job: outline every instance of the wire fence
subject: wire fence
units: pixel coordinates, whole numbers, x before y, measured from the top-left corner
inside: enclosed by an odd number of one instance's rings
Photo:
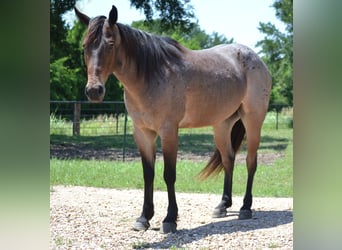
[[[127,112],[123,101],[108,101],[100,103],[92,103],[85,101],[50,101],[50,137],[54,140],[58,137],[69,138],[73,137],[82,138],[91,136],[99,138],[108,139],[102,136],[112,136],[116,140],[115,147],[122,149],[122,159],[125,160],[126,148],[130,149],[133,139],[133,126],[132,121]],[[263,126],[267,129],[279,129],[292,127],[293,123],[293,119],[292,108],[287,108],[278,104],[277,106],[271,106],[268,113]],[[207,135],[212,134],[212,127],[188,129],[181,129],[179,132],[182,138],[179,143],[182,144],[182,140],[187,140],[188,145],[195,138],[202,138]],[[199,142],[192,142],[197,145]]]
[[[132,121],[128,115],[123,101],[107,101],[100,103],[91,103],[87,101],[50,101],[50,134],[57,134],[75,136],[105,135],[131,133],[132,131]],[[265,126],[272,127],[276,129],[292,127],[293,123],[293,118],[292,109],[282,105],[272,105],[270,108],[265,121]]]

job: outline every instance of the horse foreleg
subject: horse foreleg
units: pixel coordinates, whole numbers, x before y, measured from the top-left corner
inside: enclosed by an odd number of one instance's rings
[[[142,212],[140,217],[138,218],[133,226],[133,230],[146,230],[150,227],[149,220],[154,216],[153,192],[154,170],[156,147],[155,142],[157,137],[156,133],[149,130],[140,130],[135,127],[134,133],[134,137],[139,150],[141,155],[143,171],[144,183],[144,200]]]
[[[164,159],[164,180],[166,184],[167,188],[168,196],[168,204],[167,215],[163,221],[162,225],[159,232],[164,233],[175,232],[177,226],[176,222],[178,215],[178,209],[176,200],[175,189],[174,185],[176,180],[176,165],[178,145],[178,129],[174,129],[173,131],[168,131],[161,135],[161,139],[163,155]]]

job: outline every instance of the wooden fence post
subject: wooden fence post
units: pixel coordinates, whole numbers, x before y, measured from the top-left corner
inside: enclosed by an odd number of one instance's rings
[[[123,161],[125,161],[126,149],[126,144],[127,128],[127,119],[128,121],[127,115],[127,111],[125,108],[124,124],[124,129],[123,144],[123,152],[122,150],[123,157]]]
[[[81,109],[81,103],[77,102],[75,102],[74,105],[74,109],[73,126],[73,135],[79,136],[80,134],[80,125]]]

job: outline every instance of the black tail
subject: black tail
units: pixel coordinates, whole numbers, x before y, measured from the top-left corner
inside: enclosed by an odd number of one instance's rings
[[[199,179],[203,180],[207,178],[211,175],[217,175],[223,168],[221,156],[220,152],[216,149],[213,156],[211,158],[208,163],[205,167],[199,174]],[[240,147],[245,134],[245,128],[240,118],[234,125],[231,132],[231,140],[234,152],[236,153],[239,149]]]

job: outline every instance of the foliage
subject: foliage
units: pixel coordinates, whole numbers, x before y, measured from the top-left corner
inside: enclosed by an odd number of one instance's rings
[[[65,22],[62,18],[62,14],[71,9],[75,4],[77,0],[50,0],[50,64],[57,59],[64,57],[68,54],[68,44],[66,40],[67,32],[68,28],[65,23]]]
[[[160,22],[160,26],[162,30],[172,30],[179,29],[183,32],[187,32],[191,30],[193,26],[193,19],[195,16],[193,12],[193,7],[189,4],[190,0],[136,0],[131,0],[131,5],[138,9],[143,9],[145,14],[146,18],[145,22],[147,23],[159,18]],[[158,17],[156,17],[155,13],[159,13]]]
[[[69,59],[69,57],[64,57],[57,59],[50,64],[50,99],[55,100],[74,100],[76,95],[78,97],[77,89],[78,81],[77,77],[79,69],[74,69],[67,66],[66,63]]]
[[[257,42],[257,46],[261,47],[261,52],[263,59],[271,72],[272,76],[273,84],[270,103],[273,104],[283,104],[293,106],[293,51],[292,47],[293,41],[293,0],[276,0],[272,6],[275,7],[276,15],[286,26],[286,32],[282,33],[271,23],[259,23],[259,30],[266,35],[263,40]]]
[[[79,83],[84,77],[82,79],[82,67],[76,67],[78,57],[76,56],[77,50],[75,45],[68,35],[70,31],[64,20],[63,20],[61,15],[75,6],[76,0],[51,0],[50,3],[50,99],[57,100],[72,100],[79,96],[79,91],[77,87]]]

